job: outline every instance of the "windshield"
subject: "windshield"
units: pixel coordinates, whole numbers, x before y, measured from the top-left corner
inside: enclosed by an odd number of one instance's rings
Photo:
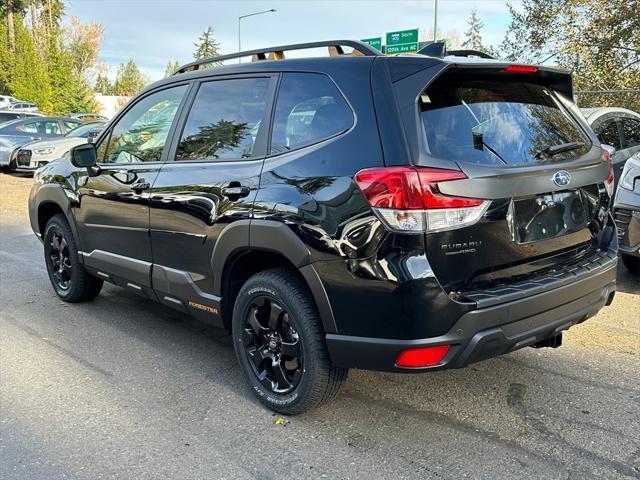
[[[513,165],[564,160],[586,153],[590,147],[590,141],[556,99],[553,92],[544,86],[516,81],[511,78],[499,79],[495,76],[484,78],[448,75],[436,81],[423,92],[420,98],[420,107],[429,153],[434,156],[461,162],[491,165]]]

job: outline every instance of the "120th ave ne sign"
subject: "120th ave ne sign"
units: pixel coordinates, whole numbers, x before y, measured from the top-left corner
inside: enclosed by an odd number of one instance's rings
[[[418,42],[418,29],[407,30],[394,32],[388,32],[386,35],[386,41],[385,54],[392,54],[414,52],[418,50],[419,43]]]

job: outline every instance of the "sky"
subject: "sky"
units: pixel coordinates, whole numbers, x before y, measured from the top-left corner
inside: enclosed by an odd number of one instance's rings
[[[333,39],[358,39],[381,36],[387,32],[420,27],[422,35],[433,29],[434,15],[434,0],[411,1],[395,0],[326,0],[320,1],[302,0],[66,0],[67,14],[78,17],[82,23],[100,21],[105,30],[99,62],[112,66],[109,76],[114,77],[118,65],[131,59],[153,80],[161,78],[168,60],[186,63],[192,60],[195,41],[210,25],[223,54],[238,51],[238,16],[274,8],[276,12],[242,19],[242,49],[246,50],[276,45]],[[457,30],[461,37],[468,27],[467,21],[474,8],[484,24],[482,33],[484,44],[497,45],[502,40],[511,19],[505,0],[439,0],[438,17],[439,31]],[[518,6],[520,1],[509,2]]]

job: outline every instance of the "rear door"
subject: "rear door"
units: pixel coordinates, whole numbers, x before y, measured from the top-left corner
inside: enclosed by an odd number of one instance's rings
[[[152,257],[149,230],[149,190],[154,183],[166,154],[166,146],[180,108],[189,88],[188,83],[163,88],[145,95],[129,106],[102,137],[97,146],[100,171],[98,175],[89,177],[84,169],[74,172],[78,186],[75,214],[82,248],[85,255],[85,263],[118,283],[124,279],[124,283],[137,290],[150,286],[150,274]]]
[[[167,162],[163,166],[150,192],[150,229],[153,252],[153,284],[161,300],[168,305],[190,311],[204,320],[211,320],[211,313],[217,310],[217,305],[211,295],[213,288],[212,255],[218,236],[232,222],[247,220],[251,217],[253,203],[259,184],[262,162],[266,153],[269,120],[277,76],[266,74],[226,77],[204,80],[196,85],[176,131]]]
[[[461,170],[467,178],[435,184],[431,187],[444,195],[482,199],[489,202],[484,215],[473,225],[460,228],[446,228],[447,217],[462,214],[456,210],[440,212],[443,228],[426,234],[427,257],[440,282],[447,291],[464,290],[506,281],[544,269],[562,268],[592,250],[596,233],[603,226],[603,203],[607,202],[603,183],[611,170],[595,137],[570,111],[572,105],[555,90],[562,89],[568,98],[567,76],[556,72],[538,71],[534,67],[513,73],[507,68],[501,67],[449,68],[419,92],[417,127],[413,130],[419,137],[419,149],[414,156],[416,165]]]

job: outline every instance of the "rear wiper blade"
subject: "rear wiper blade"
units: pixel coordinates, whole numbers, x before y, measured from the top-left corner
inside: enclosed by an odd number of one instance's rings
[[[549,156],[553,156],[560,153],[576,150],[585,146],[585,144],[581,142],[570,142],[547,147],[540,151],[535,155],[535,158],[539,158],[543,154]]]

